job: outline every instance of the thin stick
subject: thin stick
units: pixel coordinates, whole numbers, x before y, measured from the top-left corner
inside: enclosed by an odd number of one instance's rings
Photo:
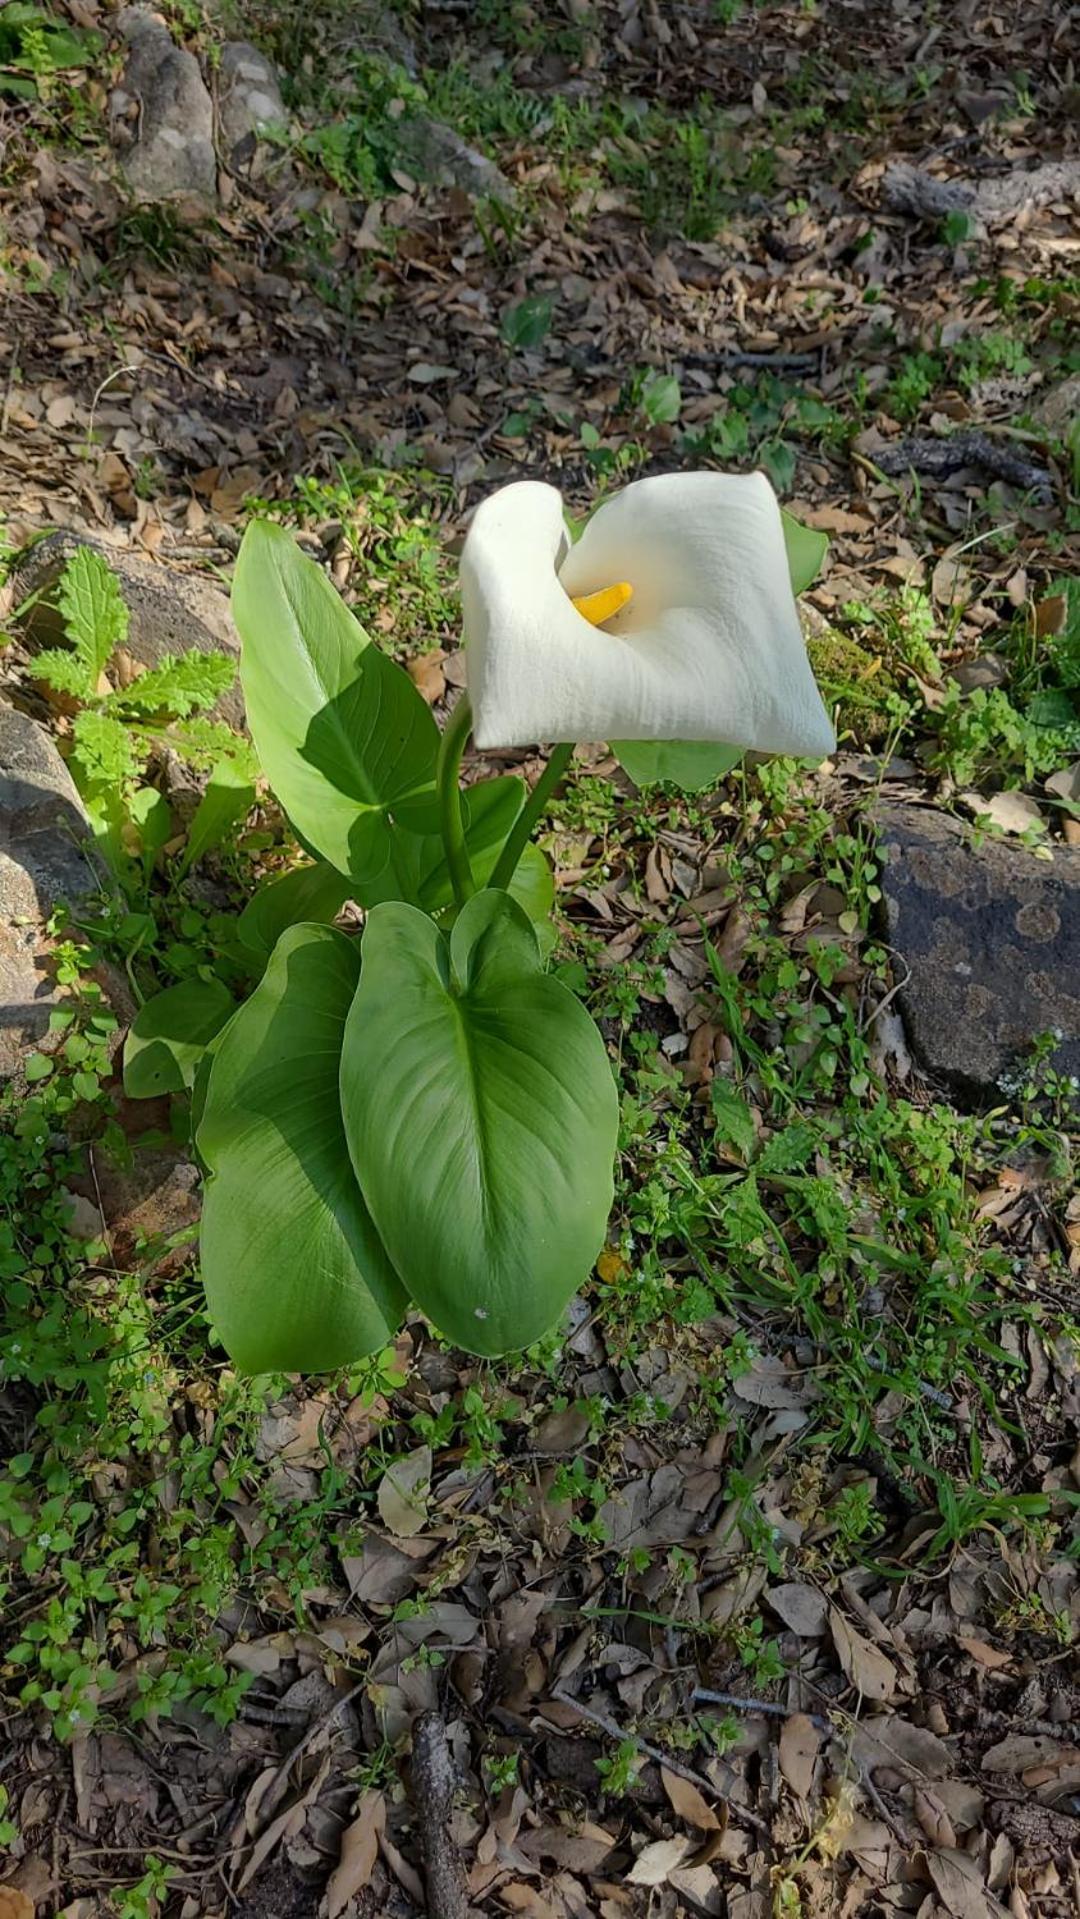
[[[792,1709],[784,1705],[696,1687],[691,1695],[692,1701],[723,1705],[735,1710],[773,1715],[785,1719],[791,1716]],[[831,1722],[821,1715],[811,1714],[806,1715],[817,1728],[824,1731],[832,1731]]]
[[[662,1749],[648,1742],[637,1733],[626,1733],[615,1721],[556,1688],[551,1692],[551,1698],[572,1710],[620,1743],[629,1738],[643,1752],[668,1771],[683,1778],[716,1798],[723,1799],[724,1795],[704,1774],[687,1766]],[[740,1802],[731,1802],[738,1817],[761,1832],[770,1833],[771,1829],[765,1821],[753,1813]]]
[[[467,1919],[468,1903],[459,1853],[449,1830],[456,1780],[444,1722],[438,1711],[423,1712],[412,1728],[411,1794],[418,1819],[429,1919]]]

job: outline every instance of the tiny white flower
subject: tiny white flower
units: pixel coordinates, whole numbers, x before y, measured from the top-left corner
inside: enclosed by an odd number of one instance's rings
[[[734,746],[802,757],[822,757],[834,748],[834,734],[810,669],[790,581],[779,507],[766,477],[699,472],[636,481],[600,506],[573,547],[565,532],[562,498],[555,488],[526,480],[501,489],[477,509],[463,550],[461,572],[469,683],[476,742],[481,749],[560,741],[602,740],[721,741]]]

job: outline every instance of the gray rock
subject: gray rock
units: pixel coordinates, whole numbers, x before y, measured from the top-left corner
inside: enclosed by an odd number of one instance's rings
[[[1053,1061],[1061,1072],[1080,1075],[1080,850],[1054,845],[1052,862],[1038,859],[1025,847],[987,839],[973,846],[969,828],[943,813],[897,804],[881,804],[875,812],[883,850],[882,883],[888,940],[911,975],[897,995],[912,1050],[922,1069],[963,1094],[982,1101],[1000,1098],[1000,1081],[1012,1073],[1037,1036],[1051,1031],[1061,1036]]]
[[[114,141],[128,147],[122,165],[132,191],[140,199],[154,202],[175,199],[212,203],[218,194],[212,101],[195,56],[176,45],[162,19],[144,7],[127,7],[118,17],[116,30],[129,49],[122,80],[109,99]]]
[[[239,659],[239,646],[226,595],[201,575],[174,571],[129,552],[61,530],[32,547],[18,567],[13,583],[12,603],[17,606],[36,595],[44,595],[29,610],[23,626],[32,644],[44,647],[62,643],[63,629],[58,614],[47,602],[69,557],[83,544],[99,551],[117,576],[131,618],[125,650],[146,669],[158,665],[165,656],[195,649],[205,652],[224,651]],[[239,688],[234,686],[221,700],[216,712],[235,726],[243,723],[243,707]]]
[[[86,849],[90,825],[73,782],[50,736],[29,717],[7,706],[0,706],[0,1080],[17,1072],[27,1051],[47,1034],[50,1012],[62,1002],[49,961],[50,942],[44,924],[59,903],[76,907],[101,890],[104,878]]]
[[[1064,436],[1069,430],[1076,419],[1080,417],[1080,374],[1075,374],[1043,395],[1032,410],[1034,418],[1053,434]]]
[[[446,187],[457,187],[474,197],[496,199],[508,205],[514,203],[516,196],[511,183],[497,166],[469,144],[452,128],[427,116],[413,115],[399,121],[397,132],[397,157],[404,167],[423,181]]]
[[[232,167],[248,166],[256,173],[262,170],[260,138],[266,128],[287,128],[288,119],[275,68],[270,60],[249,42],[232,41],[222,47],[218,79],[219,132],[223,154]]]

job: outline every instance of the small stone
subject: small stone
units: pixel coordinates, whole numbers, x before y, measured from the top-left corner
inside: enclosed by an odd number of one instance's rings
[[[399,121],[397,131],[397,159],[399,164],[421,180],[445,187],[458,187],[473,197],[493,199],[512,205],[516,197],[512,185],[497,166],[465,141],[453,128],[426,116],[414,115]]]
[[[63,643],[63,629],[58,613],[47,603],[69,558],[83,544],[99,552],[116,575],[131,618],[124,652],[142,669],[157,666],[165,656],[189,651],[224,651],[239,659],[239,645],[226,596],[205,577],[146,560],[128,551],[63,531],[52,534],[32,547],[19,564],[13,582],[13,604],[17,606],[34,599],[23,628],[35,646],[47,647]],[[242,724],[243,706],[238,686],[232,687],[217,705],[217,714],[234,725]]]
[[[1000,686],[1008,675],[1008,663],[997,653],[987,653],[974,660],[958,665],[949,676],[965,693],[981,689],[991,689]]]
[[[51,944],[45,924],[59,903],[74,906],[100,892],[104,881],[86,847],[90,837],[89,822],[74,784],[50,736],[28,716],[0,705],[0,1080],[18,1072],[29,1051],[47,1036],[51,1012],[66,1003],[49,963]]]
[[[195,56],[175,44],[161,17],[142,7],[127,7],[119,16],[115,28],[129,49],[122,80],[109,101],[115,140],[134,128],[134,138],[123,160],[123,169],[136,198],[152,201],[187,199],[210,204],[216,199],[217,179],[212,102]]]
[[[275,68],[267,57],[249,42],[233,41],[222,47],[218,79],[219,123],[223,153],[233,168],[243,164],[255,174],[265,169],[266,129],[287,129],[288,118]]]
[[[1055,844],[1052,859],[1038,858],[1026,847],[987,837],[976,844],[962,822],[930,809],[885,802],[875,810],[883,851],[881,880],[887,936],[898,957],[899,1003],[913,1054],[925,1072],[975,1100],[995,1100],[1037,1037],[1050,1032],[1059,1036],[1052,1063],[1064,1074],[1080,1074],[1080,986],[1075,959],[1080,946],[1080,852]]]
[[[1033,417],[1053,434],[1064,437],[1074,420],[1080,417],[1080,374],[1074,374],[1044,395],[1032,409]]]
[[[67,1231],[71,1238],[82,1241],[93,1241],[103,1237],[105,1230],[104,1220],[100,1210],[95,1203],[83,1194],[61,1189],[61,1195],[64,1201],[67,1215],[65,1222]]]

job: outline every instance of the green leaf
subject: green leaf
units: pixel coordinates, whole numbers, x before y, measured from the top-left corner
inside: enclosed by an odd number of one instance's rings
[[[86,700],[95,696],[96,681],[91,681],[87,662],[78,652],[65,648],[49,648],[34,655],[29,664],[29,670],[35,679],[43,681],[55,690],[81,700]]]
[[[128,729],[120,720],[106,713],[87,710],[78,714],[73,723],[74,767],[80,786],[85,789],[100,786],[114,791],[136,776],[140,762]]]
[[[130,1098],[148,1098],[189,1088],[206,1047],[233,1014],[236,1005],[226,988],[217,980],[205,981],[195,978],[168,988],[144,1004],[133,1022],[125,1042],[123,1063],[124,1091]]]
[[[716,1134],[720,1140],[733,1146],[744,1161],[748,1162],[752,1156],[756,1145],[756,1134],[752,1114],[746,1097],[726,1081],[714,1077],[710,1089]]]
[[[448,940],[420,911],[399,902],[375,907],[364,931],[361,980],[347,1023],[341,1062],[342,1111],[356,1175],[388,1253],[412,1296],[445,1335],[473,1352],[492,1355],[527,1346],[549,1328],[588,1273],[602,1244],[613,1192],[612,1167],[618,1120],[617,1094],[601,1036],[579,1001],[558,981],[542,973],[536,937],[523,910],[502,891],[487,888],[466,902]]]
[[[663,781],[673,784],[688,792],[696,792],[713,786],[741,760],[746,749],[717,742],[672,742],[630,741],[611,743],[612,751],[636,785],[641,786]]]
[[[189,826],[185,852],[179,869],[181,877],[209,851],[221,844],[232,827],[246,817],[254,802],[255,790],[244,771],[226,759],[215,767]]]
[[[796,458],[793,448],[783,439],[773,439],[763,443],[758,450],[758,461],[767,473],[777,493],[787,492],[793,483],[796,469]]]
[[[796,598],[812,584],[820,571],[829,542],[827,536],[818,530],[804,526],[782,507],[781,518],[793,594]]]
[[[287,532],[268,523],[253,523],[245,536],[236,567],[232,605],[243,643],[241,673],[249,726],[264,770],[278,798],[306,841],[341,871],[360,881],[377,878],[392,860],[394,824],[426,831],[437,824],[433,801],[439,735],[435,720],[407,674],[373,645],[318,566],[303,555]]]
[[[157,666],[134,680],[131,685],[111,696],[110,708],[142,714],[163,714],[184,718],[193,712],[213,707],[235,680],[237,668],[236,660],[221,652],[204,653],[194,648],[183,654],[165,656]]]
[[[357,944],[331,928],[299,924],[282,935],[260,986],[230,1022],[214,1058],[196,1141],[208,1170],[201,1235],[203,1277],[212,1320],[234,1362],[248,1372],[276,1370],[324,1371],[352,1361],[389,1343],[407,1302],[355,1182],[344,1134],[338,1090],[342,1036],[361,966]],[[409,1190],[408,1168],[398,1167],[398,1177]]]
[[[129,796],[128,807],[132,822],[139,832],[141,856],[145,868],[149,872],[156,856],[172,837],[173,826],[171,806],[165,796],[153,786],[140,787]]]
[[[654,425],[677,422],[681,411],[682,397],[679,381],[674,375],[657,373],[644,382],[641,401],[642,408],[650,424]]]
[[[129,616],[118,582],[104,558],[94,548],[82,546],[67,561],[60,579],[57,601],[67,637],[85,669],[88,694],[94,694],[101,674],[113,650],[125,640],[128,632]]]
[[[541,344],[550,329],[554,307],[554,297],[548,293],[527,297],[508,308],[503,315],[500,328],[502,339],[506,345],[516,350],[533,348]]]
[[[282,933],[289,927],[300,922],[330,923],[350,896],[350,882],[325,861],[297,868],[264,884],[246,905],[239,918],[238,935],[244,947],[265,966]]]

